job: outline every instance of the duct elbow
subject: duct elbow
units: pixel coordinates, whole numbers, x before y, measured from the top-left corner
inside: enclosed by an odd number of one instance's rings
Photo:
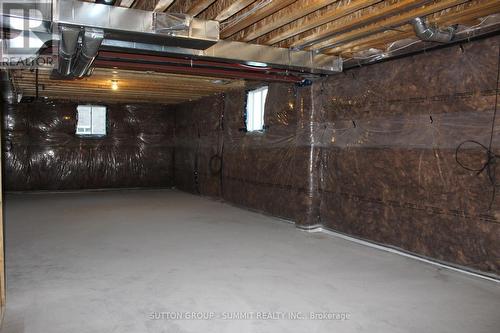
[[[62,77],[70,79],[84,77],[90,70],[93,63],[98,54],[99,48],[104,38],[104,33],[101,29],[87,28],[82,29],[74,27],[67,27],[63,26],[61,29],[61,40],[59,45],[58,70],[59,73]],[[78,46],[78,41],[81,34],[81,46]]]
[[[76,78],[81,78],[87,74],[93,63],[98,54],[99,49],[104,38],[104,33],[101,29],[85,28],[83,32],[82,41],[82,45],[78,54],[74,67],[72,71],[72,75]]]
[[[412,20],[411,23],[414,29],[416,35],[423,41],[447,43],[453,40],[455,31],[452,27],[442,30],[436,28],[432,28],[428,27],[425,21],[422,18],[418,17]]]
[[[65,76],[70,76],[72,69],[76,56],[78,43],[78,39],[80,34],[80,28],[72,27],[61,26],[60,29],[61,38],[59,46],[58,71],[60,75]]]

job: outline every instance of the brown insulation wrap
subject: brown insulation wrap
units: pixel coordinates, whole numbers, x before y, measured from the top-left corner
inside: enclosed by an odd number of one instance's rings
[[[177,188],[193,193],[211,196],[221,196],[221,181],[220,177],[221,167],[222,137],[222,126],[224,106],[222,96],[216,96],[185,104],[177,107],[175,113],[176,122],[175,135],[176,139],[175,158],[175,184]]]
[[[317,125],[322,153],[322,172],[320,184],[320,207],[322,223],[328,228],[381,243],[394,246],[422,255],[488,272],[500,273],[500,197],[495,198],[492,209],[488,209],[493,189],[486,172],[477,173],[465,170],[456,162],[456,148],[465,140],[474,140],[488,146],[496,100],[499,39],[495,37],[484,40],[352,70],[319,83],[314,88],[315,104],[318,111]],[[477,145],[467,144],[459,152],[460,161],[472,168],[480,169],[486,160],[486,151]],[[500,144],[500,123],[497,117],[493,138],[493,151],[498,155]]]
[[[240,129],[245,127],[244,115],[246,95],[244,90],[231,92],[226,96],[224,150],[223,170],[224,198],[229,201],[277,216],[300,221],[305,225],[315,224],[314,220],[320,216],[311,216],[311,203],[309,163],[311,163],[308,128],[303,126],[305,120],[309,119],[311,110],[310,87],[300,88],[294,85],[270,84],[267,98],[264,123],[268,128],[263,132],[246,133]]]
[[[265,115],[265,124],[268,128],[263,132],[245,132],[245,115],[246,89],[229,91],[226,96],[212,97],[179,106],[176,110],[176,151],[175,155],[176,175],[176,186],[181,189],[205,195],[220,196],[230,202],[249,208],[282,217],[302,221],[304,225],[317,224],[318,212],[312,212],[311,207],[320,207],[312,203],[311,184],[309,165],[311,159],[310,136],[310,128],[306,125],[311,116],[311,88],[284,84],[270,84]],[[249,83],[247,89],[260,87]]]
[[[496,196],[492,209],[488,209],[493,188],[485,171],[478,174],[464,169],[456,163],[456,148],[465,140],[474,140],[488,145],[496,96],[499,36],[488,39],[355,69],[317,81],[310,87],[276,84],[270,84],[264,123],[269,126],[263,133],[244,133],[245,90],[230,91],[225,97],[223,104],[215,98],[180,106],[176,112],[177,117],[186,117],[185,122],[195,113],[197,129],[183,139],[191,146],[189,162],[182,168],[186,178],[175,177],[180,188],[193,188],[192,166],[197,155],[198,170],[207,170],[207,160],[196,148],[204,142],[210,146],[210,154],[216,152],[222,156],[222,172],[218,175],[211,175],[213,184],[219,184],[218,191],[225,200],[246,207],[293,220],[298,227],[307,229],[319,225],[333,230],[406,250],[421,255],[491,273],[500,274],[500,197]],[[486,161],[485,149],[467,143],[460,152],[460,161],[474,169],[480,169]],[[211,124],[214,134],[202,141],[195,135],[207,125],[202,122]],[[500,122],[498,117],[493,138],[493,151],[498,155]],[[201,194],[215,195],[216,191],[199,190]]]
[[[162,106],[142,104],[107,104],[107,135],[102,138],[83,138],[75,135],[76,128],[77,104],[72,102],[59,101],[14,104],[3,106],[3,120],[4,178],[5,190],[49,190],[130,187],[168,187],[173,185],[174,118],[173,112],[167,112]]]

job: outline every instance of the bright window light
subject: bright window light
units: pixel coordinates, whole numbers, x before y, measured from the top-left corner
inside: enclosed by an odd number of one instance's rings
[[[102,136],[106,135],[106,106],[86,105],[79,105],[77,108],[78,113],[78,117],[76,133],[78,135]]]
[[[267,98],[268,88],[267,86],[247,92],[249,93],[247,94],[246,115],[246,128],[248,132],[255,131],[262,131],[264,128],[264,116],[265,106]]]

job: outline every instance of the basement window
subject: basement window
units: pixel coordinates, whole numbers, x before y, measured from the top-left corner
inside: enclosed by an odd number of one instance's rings
[[[77,118],[77,122],[76,135],[87,136],[106,136],[106,106],[88,105],[79,105],[77,108],[78,115]]]
[[[246,115],[246,128],[248,132],[258,131],[262,131],[264,128],[264,114],[268,91],[268,86],[263,87],[247,92]]]

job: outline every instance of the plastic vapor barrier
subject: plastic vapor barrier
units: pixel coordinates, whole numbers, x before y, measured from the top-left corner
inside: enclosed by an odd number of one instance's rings
[[[265,114],[266,129],[262,132],[249,133],[244,131],[245,90],[230,91],[223,100],[212,98],[180,106],[175,113],[186,122],[196,113],[197,125],[190,135],[183,136],[183,145],[191,141],[188,162],[182,165],[184,178],[176,178],[177,185],[200,194],[217,195],[237,205],[293,220],[298,227],[307,229],[320,226],[380,243],[393,246],[425,256],[491,273],[500,273],[500,197],[493,195],[492,180],[496,185],[495,164],[488,162],[487,152],[496,100],[499,37],[479,41],[351,70],[316,82],[310,88],[276,83],[270,85]],[[200,182],[206,176],[212,154],[221,157],[221,172],[210,174],[217,190],[207,191],[200,187],[195,192],[194,172]],[[500,121],[496,122],[493,133],[492,152],[498,154]],[[203,132],[207,122],[211,127],[211,138],[194,135]]]
[[[3,116],[4,120],[3,138],[4,160],[4,185],[6,190],[48,190],[135,187],[170,187],[173,183],[174,115],[158,105],[147,105],[111,104],[107,105],[107,135],[103,137],[82,137],[76,135],[77,103],[61,101],[4,104]]]

